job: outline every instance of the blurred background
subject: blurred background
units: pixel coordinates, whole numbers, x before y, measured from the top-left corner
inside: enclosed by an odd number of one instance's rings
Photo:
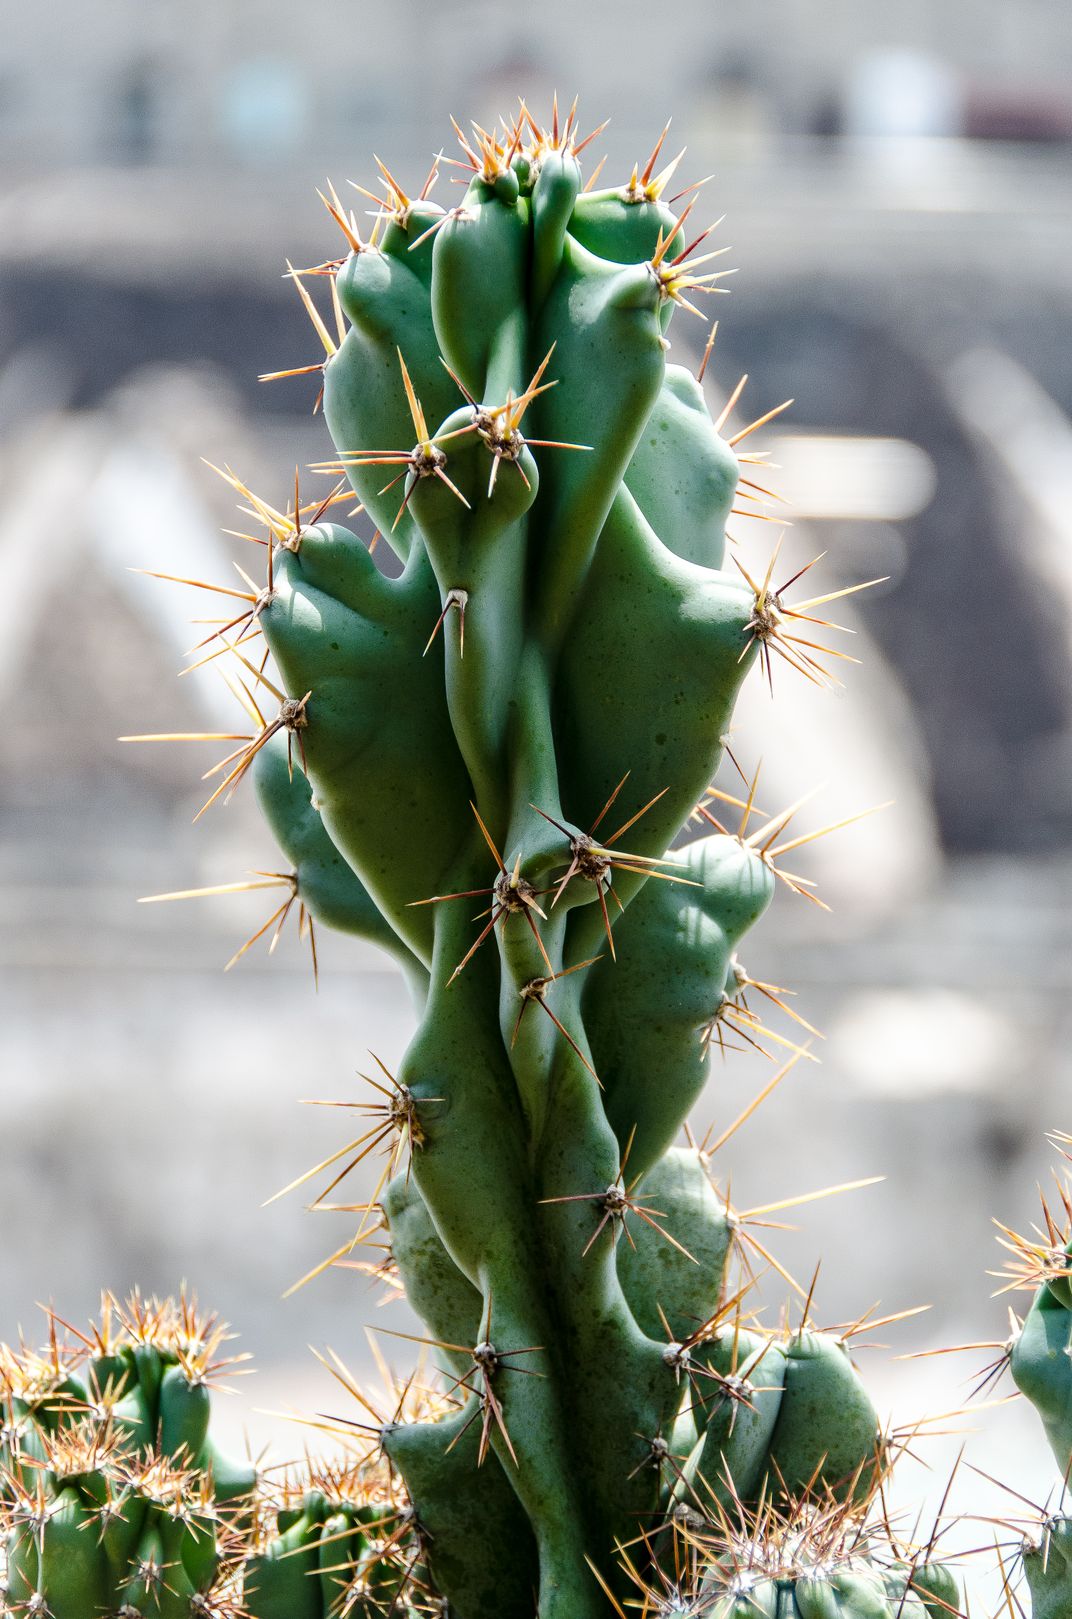
[[[741,1207],[859,1177],[886,1175],[884,1184],[800,1210],[801,1232],[764,1234],[805,1283],[821,1256],[816,1312],[825,1325],[930,1304],[862,1357],[883,1406],[899,1421],[957,1406],[986,1355],[897,1360],[943,1344],[1005,1337],[991,1215],[1024,1230],[1054,1157],[1043,1132],[1072,1125],[1072,283],[1072,29],[1066,0],[818,0],[699,7],[663,22],[633,0],[546,1],[524,19],[482,1],[113,0],[0,6],[0,665],[11,734],[0,779],[0,1141],[0,1337],[37,1329],[35,1299],[84,1314],[101,1286],[173,1290],[184,1277],[238,1326],[261,1371],[224,1410],[231,1428],[279,1434],[266,1408],[322,1409],[336,1397],[304,1346],[331,1344],[362,1371],[371,1360],[361,1324],[409,1326],[353,1269],[335,1268],[282,1303],[279,1296],[348,1234],[269,1195],[339,1143],[340,1119],[300,1099],[358,1096],[370,1049],[393,1066],[412,1024],[403,980],[370,950],[322,936],[319,995],[296,935],[250,951],[225,980],[219,968],[268,911],[252,895],[138,909],[138,896],[220,882],[279,864],[247,793],[191,827],[211,749],[121,746],[119,733],[233,728],[231,699],[212,668],[175,682],[205,598],[131,573],[135,566],[219,579],[243,556],[231,492],[200,459],[229,464],[267,500],[284,506],[295,468],[327,449],[312,377],[259,385],[258,373],[316,360],[320,348],[282,263],[313,264],[341,250],[314,186],[375,183],[374,151],[414,190],[457,115],[486,122],[578,93],[584,131],[609,116],[603,184],[624,180],[673,112],[667,155],[688,143],[681,184],[712,175],[701,201],[737,267],[705,382],[716,412],[746,372],[733,429],[796,397],[762,435],[794,524],[783,545],[786,574],[821,550],[817,590],[887,576],[834,615],[855,634],[845,692],[819,693],[780,667],[773,702],[754,676],[738,711],[736,752],[750,770],[763,755],[761,802],[770,811],[822,783],[801,831],[892,798],[894,806],[802,854],[830,913],[783,893],[748,947],[750,973],[795,990],[797,1008],[824,1032],[821,1066],[802,1064],[722,1154]],[[1041,1502],[1054,1469],[1031,1414],[1003,1405],[966,1419],[974,1459]],[[757,1053],[718,1058],[696,1125],[723,1128],[771,1072]],[[745,566],[764,568],[779,527],[740,519],[734,535]],[[932,1488],[963,1437],[934,1440],[907,1497]],[[707,330],[677,315],[672,358],[695,365]],[[458,195],[445,168],[436,196]]]

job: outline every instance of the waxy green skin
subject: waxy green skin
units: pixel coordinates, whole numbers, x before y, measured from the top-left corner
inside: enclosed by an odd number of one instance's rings
[[[6,1508],[13,1520],[3,1547],[7,1562],[7,1600],[16,1606],[42,1600],[53,1619],[87,1619],[121,1610],[131,1619],[195,1619],[219,1572],[217,1537],[220,1511],[234,1515],[256,1484],[255,1468],[226,1460],[209,1437],[210,1396],[202,1381],[189,1377],[174,1355],[145,1344],[90,1360],[32,1407],[14,1399],[0,1400],[3,1421],[16,1435],[0,1449],[0,1517]],[[47,1454],[41,1435],[56,1436],[82,1420],[104,1395],[113,1408],[112,1429],[117,1448],[83,1471],[62,1476],[32,1464]],[[182,1511],[176,1516],[174,1491],[166,1502],[147,1488],[129,1484],[124,1470],[152,1453],[193,1474],[182,1494]],[[16,1479],[29,1491],[43,1490],[44,1524],[40,1530],[20,1519]],[[167,1564],[163,1583],[146,1580],[146,1570]]]
[[[603,1618],[610,1609],[585,1559],[613,1577],[614,1547],[657,1519],[673,1480],[661,1448],[682,1432],[701,1445],[695,1416],[678,1429],[688,1390],[659,1311],[684,1338],[719,1307],[731,1234],[695,1158],[669,1151],[705,1080],[701,1029],[729,991],[733,949],[770,902],[775,879],[760,856],[722,834],[666,855],[718,765],[738,690],[752,662],[752,592],[725,562],[724,527],[737,484],[737,459],[715,430],[697,382],[666,356],[671,305],[647,261],[675,224],[666,204],[580,191],[579,167],[568,148],[488,182],[477,176],[450,217],[423,203],[390,224],[380,244],[352,254],[337,274],[340,304],[354,327],[325,368],[325,416],[351,481],[404,566],[389,580],[346,528],[320,523],[275,555],[275,593],[258,618],[289,696],[309,695],[301,741],[308,777],[277,748],[257,762],[258,791],[311,915],[390,949],[413,984],[420,1023],[396,1075],[411,1093],[421,1133],[408,1171],[383,1195],[395,1260],[432,1339],[465,1347],[488,1339],[500,1356],[492,1382],[510,1440],[492,1422],[490,1452],[479,1466],[480,1384],[468,1353],[436,1351],[472,1398],[458,1419],[384,1431],[382,1448],[404,1477],[427,1542],[428,1571],[459,1619]],[[646,808],[617,846],[679,881],[611,869],[612,954],[594,880],[578,874],[552,905],[575,836],[592,826],[619,786],[598,838]],[[383,495],[397,468],[346,463],[355,452],[409,452],[412,443],[399,350],[455,487],[412,470]],[[526,409],[521,433],[582,448],[519,445],[496,469],[467,397],[490,410],[520,396],[547,355],[546,388]],[[459,974],[492,906],[498,868],[473,814],[476,808],[504,861],[536,894],[538,944],[523,914],[506,913]],[[627,1151],[623,1178],[702,1262],[694,1263],[633,1215],[597,1231]],[[819,1457],[834,1449],[847,1395],[837,1380],[800,1370],[790,1348],[786,1376],[811,1376]],[[522,990],[572,968],[543,992],[577,1050]],[[792,1434],[782,1456],[793,1472],[804,1442]]]

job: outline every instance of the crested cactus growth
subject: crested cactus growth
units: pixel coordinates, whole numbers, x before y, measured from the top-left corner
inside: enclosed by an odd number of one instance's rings
[[[753,998],[783,1000],[742,968],[735,951],[782,881],[801,894],[811,886],[779,862],[809,839],[788,827],[795,808],[760,816],[754,776],[734,795],[713,787],[738,691],[754,662],[770,682],[776,663],[820,684],[831,677],[822,604],[848,591],[808,594],[777,565],[727,553],[729,513],[760,509],[754,457],[721,431],[740,390],[713,421],[699,376],[668,358],[671,317],[721,286],[720,254],[665,194],[677,161],[656,172],[661,143],[623,188],[583,187],[575,117],[541,128],[525,111],[508,130],[461,139],[468,189],[451,211],[404,193],[388,172],[371,241],[332,191],[327,203],[350,251],[316,270],[330,279],[338,341],[293,273],[325,347],[322,401],[337,453],[317,468],[351,486],[282,513],[233,480],[265,529],[266,581],[240,593],[248,606],[202,644],[232,657],[250,728],[211,775],[213,804],[249,775],[291,868],[245,885],[280,888],[273,941],[295,902],[303,932],[334,925],[391,951],[412,985],[420,1023],[396,1074],[377,1064],[358,1133],[322,1166],[331,1189],[373,1150],[387,1155],[375,1194],[400,1278],[423,1320],[453,1406],[434,1421],[385,1420],[374,1437],[408,1489],[422,1579],[462,1619],[598,1619],[629,1590],[621,1545],[664,1532],[668,1514],[801,1501],[859,1509],[882,1478],[888,1447],[841,1339],[813,1331],[806,1300],[799,1330],[769,1333],[741,1312],[744,1283],[727,1267],[742,1226],[711,1189],[702,1151],[673,1146],[704,1084],[709,1046],[737,1037],[762,1048],[767,1035]],[[352,1586],[365,1580],[367,1505],[315,1496],[284,1508],[251,1582],[251,1613],[317,1613],[324,1594],[276,1598],[274,1583],[315,1562],[336,1518]],[[382,572],[366,543],[327,514],[354,493],[397,559]],[[837,1573],[799,1612],[886,1612],[851,1596],[856,1573]],[[741,811],[734,831],[717,820],[727,799]],[[419,1601],[409,1582],[389,1602]]]
[[[243,1519],[256,1478],[252,1467],[227,1463],[209,1438],[210,1382],[240,1357],[223,1357],[225,1330],[214,1318],[204,1319],[185,1297],[179,1304],[133,1298],[123,1307],[106,1297],[100,1319],[84,1334],[51,1317],[49,1344],[41,1352],[0,1346],[0,1515],[6,1576],[3,1612],[67,1619],[117,1612],[127,1619],[220,1619],[238,1611],[238,1572],[244,1557]]]

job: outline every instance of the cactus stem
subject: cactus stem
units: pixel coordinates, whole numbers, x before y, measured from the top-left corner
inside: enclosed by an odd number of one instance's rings
[[[493,896],[493,905],[480,915],[490,915],[490,919],[447,982],[453,982],[492,931],[499,920],[511,914],[520,914],[524,916],[550,974],[554,976],[554,969],[532,916],[532,911],[546,921],[546,914],[537,902],[537,892],[520,874],[520,854],[512,872],[508,869],[475,805],[469,802],[483,837],[500,869],[491,887],[439,895],[406,903],[410,906],[442,903],[454,899],[489,894]]]

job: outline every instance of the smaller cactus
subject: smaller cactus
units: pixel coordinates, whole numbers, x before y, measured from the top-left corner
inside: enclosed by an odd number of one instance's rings
[[[84,1619],[116,1611],[126,1619],[203,1619],[237,1613],[237,1572],[242,1560],[243,1506],[255,1483],[255,1469],[226,1461],[209,1438],[210,1384],[220,1372],[246,1357],[220,1355],[228,1336],[223,1323],[200,1315],[193,1300],[143,1300],[135,1294],[123,1307],[106,1295],[99,1320],[85,1334],[49,1314],[49,1344],[41,1351],[0,1346],[0,1525],[6,1561],[5,1610],[42,1619]]]
[[[382,1463],[363,1461],[345,1465],[310,1465],[302,1476],[290,1478],[264,1492],[257,1504],[251,1548],[244,1568],[243,1611],[251,1619],[328,1619],[356,1614],[361,1619],[389,1612],[402,1618],[430,1596],[422,1536],[405,1496],[400,1494],[392,1474]]]
[[[873,1518],[870,1499],[837,1502],[825,1491],[801,1494],[778,1510],[768,1502],[751,1511],[737,1499],[728,1507],[700,1515],[682,1504],[673,1515],[673,1555],[663,1548],[659,1564],[649,1562],[650,1547],[620,1549],[621,1566],[645,1613],[672,1614],[705,1619],[934,1619],[960,1613],[959,1583],[948,1566],[930,1560],[931,1547],[908,1548],[893,1537],[883,1513]],[[595,1572],[620,1619],[626,1615],[600,1570]]]

